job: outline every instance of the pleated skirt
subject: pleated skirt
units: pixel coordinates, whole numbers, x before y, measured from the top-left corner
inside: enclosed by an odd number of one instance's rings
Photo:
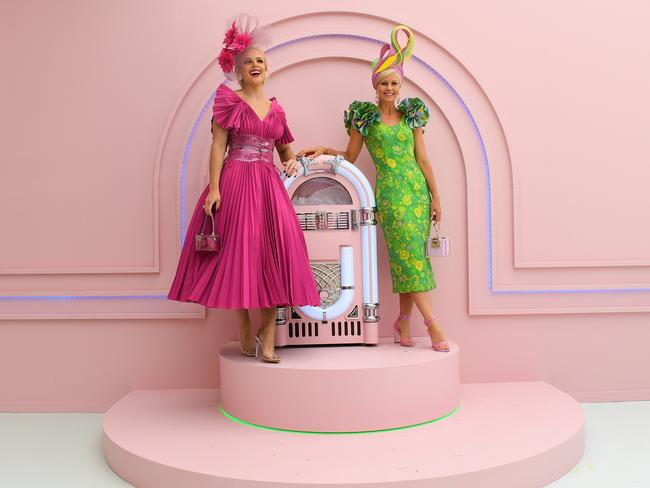
[[[319,305],[320,301],[309,262],[305,240],[293,207],[276,168],[272,163],[225,160],[220,180],[221,206],[215,214],[216,233],[221,237],[221,252],[195,251],[195,235],[201,232],[205,214],[202,207],[210,187],[205,189],[197,201],[188,229],[175,276],[167,298],[174,300],[199,303],[211,308],[234,309],[252,309],[294,305]],[[209,218],[205,228],[209,234],[211,226]]]

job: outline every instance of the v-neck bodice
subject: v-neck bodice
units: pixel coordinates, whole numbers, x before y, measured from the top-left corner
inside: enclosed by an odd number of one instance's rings
[[[268,100],[270,103],[266,112],[264,116],[260,116],[250,103],[247,101],[242,97],[235,92],[235,93],[248,107],[258,118],[261,122],[264,122],[274,108],[274,103],[275,99],[273,98]]]
[[[271,104],[266,115],[262,118],[255,112],[251,105],[228,86],[223,84],[217,88],[213,108],[214,119],[220,126],[229,131],[237,133],[253,135],[267,139],[273,139],[276,144],[288,144],[294,140],[286,121],[286,115],[282,107],[273,96],[270,100]]]

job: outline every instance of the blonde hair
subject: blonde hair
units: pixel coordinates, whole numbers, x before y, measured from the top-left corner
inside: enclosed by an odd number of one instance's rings
[[[397,74],[400,84],[401,86],[402,78],[400,74],[397,70],[393,68],[389,68],[379,73],[376,78],[375,83],[375,89],[376,89],[380,82],[385,78],[393,74]]]

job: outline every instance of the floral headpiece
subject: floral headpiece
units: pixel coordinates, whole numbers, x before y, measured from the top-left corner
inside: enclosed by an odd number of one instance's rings
[[[389,69],[395,69],[403,78],[403,68],[404,64],[412,55],[414,44],[414,39],[413,34],[410,28],[404,25],[399,25],[391,30],[391,45],[387,44],[383,45],[380,52],[379,58],[374,61],[372,65],[373,70],[372,77],[372,83],[374,89],[378,78],[383,71]],[[406,43],[403,47],[399,43],[398,36],[399,32],[404,32],[407,37]]]
[[[268,27],[259,27],[259,19],[253,16],[246,14],[241,14],[228,21],[222,49],[218,57],[218,62],[223,71],[224,75],[230,80],[235,80],[235,75],[234,71],[237,61],[237,57],[248,48],[252,46],[260,48],[270,43],[270,33]]]

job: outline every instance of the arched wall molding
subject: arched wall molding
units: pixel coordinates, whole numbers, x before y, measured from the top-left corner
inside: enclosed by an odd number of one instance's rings
[[[639,311],[645,307],[627,303],[630,296],[650,290],[635,283],[621,283],[618,279],[590,283],[578,275],[587,270],[572,270],[576,284],[567,286],[564,272],[556,279],[546,270],[517,270],[514,252],[514,217],[516,212],[513,201],[514,174],[504,133],[493,106],[484,91],[466,68],[446,50],[420,32],[417,55],[408,68],[408,79],[430,95],[429,101],[438,105],[453,128],[462,151],[467,181],[468,215],[470,314],[595,312],[600,311]],[[315,14],[306,14],[279,21],[273,27],[285,26],[289,37],[268,50],[274,71],[283,71],[302,62],[333,57],[332,52],[343,52],[341,43],[345,42],[345,54],[336,57],[369,61],[374,57],[381,38],[355,34],[316,32],[294,39],[289,33],[299,31],[291,21],[309,21],[310,26],[319,26],[312,17],[337,16],[364,17],[382,25],[378,30],[385,34],[395,22],[380,17],[350,12],[323,12]],[[611,306],[602,307],[602,300],[592,297],[596,294],[612,294],[614,302],[627,292],[628,296]],[[308,48],[291,52],[292,46],[312,42]],[[427,52],[435,62],[422,59],[423,43]],[[439,86],[431,80],[431,74],[438,78]],[[209,71],[218,69],[213,60]],[[593,270],[589,270],[584,276],[593,276]],[[529,271],[541,271],[535,277]],[[367,25],[356,20],[353,25]],[[608,270],[613,277],[617,270]],[[487,249],[480,249],[482,242]]]
[[[631,274],[623,281],[614,269],[599,269],[600,274],[588,269],[559,270],[535,268],[518,270],[515,255],[515,218],[517,214],[512,191],[516,183],[503,128],[487,95],[468,69],[446,49],[422,32],[416,30],[418,39],[417,57],[410,63],[407,74],[409,81],[421,88],[440,109],[453,129],[463,156],[467,189],[467,212],[469,313],[474,315],[649,311],[646,293],[650,287]],[[182,163],[194,158],[192,151],[205,146],[207,134],[196,132],[202,111],[204,115],[215,86],[216,60],[212,58],[190,81],[170,113],[161,136],[154,168],[154,193],[161,204],[161,188],[177,188],[177,200],[174,205],[162,204],[156,214],[160,230],[161,269],[157,283],[170,282],[180,247],[179,228],[183,220],[180,207],[181,194],[201,186],[199,181],[188,182]],[[272,22],[279,42],[269,50],[274,70],[287,70],[303,61],[328,57],[344,51],[344,57],[368,62],[376,56],[377,48],[396,22],[374,15],[355,12],[310,12]],[[150,287],[146,291],[123,296],[120,292],[102,290],[102,294],[86,296],[69,294],[48,298],[61,298],[63,303],[89,304],[94,299],[106,304],[106,313],[78,312],[60,313],[50,317],[46,314],[8,314],[2,318],[74,318],[133,317],[132,312],[110,312],[111,306],[122,298],[134,302],[152,300],[159,302],[147,310],[133,313],[140,317],[204,316],[196,309],[172,312],[161,308],[164,287]],[[312,42],[309,52],[295,48],[303,42]],[[340,27],[339,32],[318,31],[334,24]],[[309,35],[296,38],[295,32],[305,32],[304,25],[309,25]],[[369,85],[360,98],[368,98],[372,90]],[[196,159],[205,160],[204,150]],[[321,23],[315,22],[317,18],[329,20]],[[172,307],[192,304],[166,304]]]

